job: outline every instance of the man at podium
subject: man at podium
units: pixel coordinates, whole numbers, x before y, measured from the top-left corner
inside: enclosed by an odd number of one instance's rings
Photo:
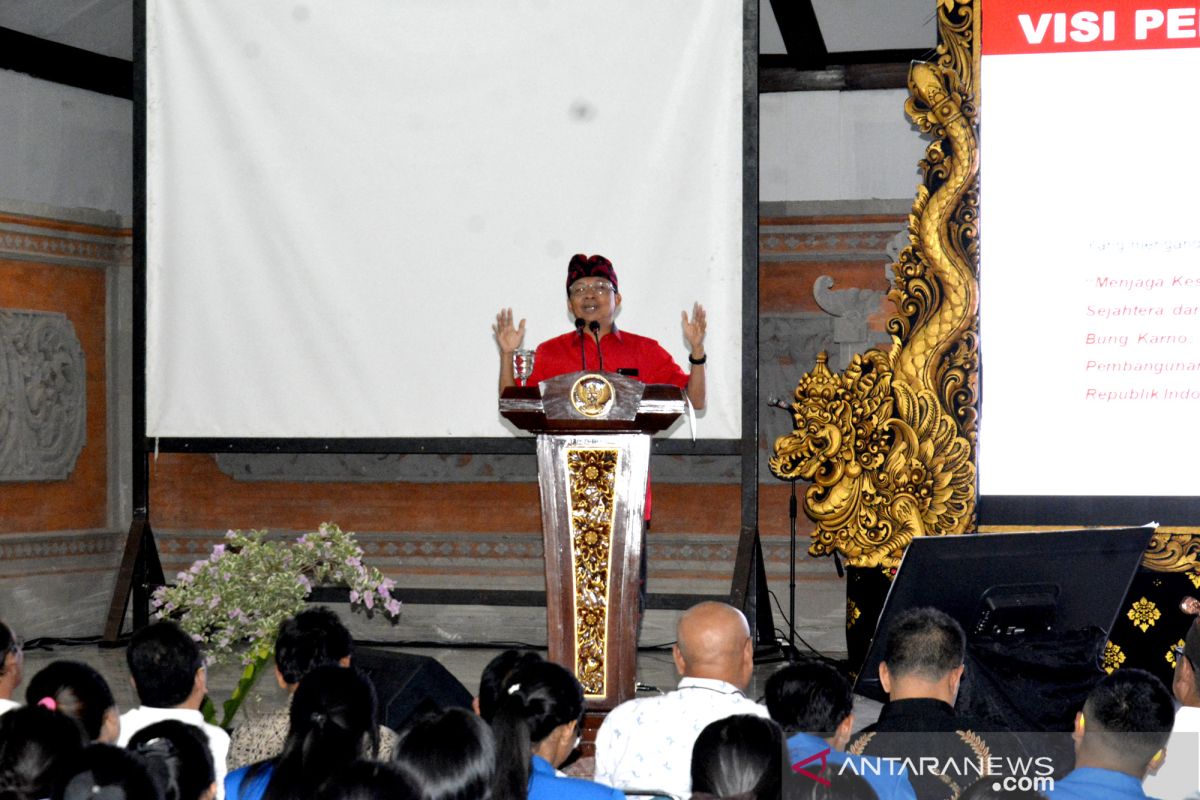
[[[682,312],[682,329],[689,346],[690,373],[685,373],[666,350],[655,340],[616,329],[615,317],[622,303],[616,272],[611,262],[602,255],[575,254],[569,262],[566,281],[568,311],[575,320],[576,330],[543,342],[536,348],[532,372],[526,382],[531,387],[556,376],[583,370],[615,372],[648,384],[672,384],[684,390],[694,408],[703,409],[706,397],[704,340],[706,329],[706,318],[703,306],[696,302],[690,319],[686,310]],[[498,312],[493,328],[500,351],[499,392],[515,385],[513,355],[524,339],[525,320],[514,326],[511,307]],[[646,547],[641,547],[639,609],[644,611],[646,586]],[[650,488],[647,484],[644,519],[648,530],[652,507]]]
[[[682,329],[690,348],[691,373],[685,373],[666,350],[655,340],[616,329],[615,317],[622,303],[615,271],[610,261],[602,256],[577,254],[570,259],[566,282],[568,311],[576,321],[576,330],[541,343],[536,349],[532,372],[527,383],[533,385],[559,375],[582,370],[618,372],[648,384],[662,383],[675,385],[685,390],[694,409],[703,409],[706,400],[704,342],[706,323],[704,308],[696,302],[690,319],[687,311],[682,311]],[[525,320],[514,326],[512,308],[504,308],[497,315],[494,331],[500,348],[500,391],[515,385],[513,355],[524,339]]]

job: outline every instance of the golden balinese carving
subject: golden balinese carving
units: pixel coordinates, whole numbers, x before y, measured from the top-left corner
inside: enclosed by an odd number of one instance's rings
[[[1185,572],[1194,585],[1200,590],[1200,538],[1194,529],[1183,531],[1160,528],[1154,534],[1143,557],[1143,565],[1149,569],[1160,572]]]
[[[1105,646],[1102,658],[1102,665],[1106,672],[1110,674],[1124,663],[1126,659],[1126,655],[1119,646],[1108,640]]]
[[[1144,597],[1132,604],[1126,615],[1131,622],[1144,633],[1161,618],[1161,613],[1154,602]]]
[[[895,277],[889,296],[898,311],[887,323],[893,342],[889,351],[874,349],[854,358],[843,374],[832,374],[822,353],[814,369],[799,380],[792,405],[795,431],[776,440],[769,468],[779,478],[812,481],[805,495],[805,513],[816,523],[810,555],[843,554],[854,567],[894,566],[914,536],[962,534],[974,527],[978,330],[977,265],[978,157],[975,107],[970,96],[977,34],[972,3],[944,0],[937,6],[942,39],[936,63],[913,63],[909,77],[910,98],[905,109],[917,127],[935,137],[920,164],[924,177],[909,217],[909,243],[893,266]]]
[[[607,613],[609,606],[610,553],[614,522],[614,485],[620,452],[614,449],[571,449],[566,452],[570,501],[570,520],[573,560],[576,674],[587,695],[605,695],[608,635],[607,637]]]

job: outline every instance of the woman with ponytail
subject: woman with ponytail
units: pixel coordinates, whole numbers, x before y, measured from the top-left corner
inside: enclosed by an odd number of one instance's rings
[[[556,798],[571,800],[620,800],[625,797],[621,792],[601,784],[560,775],[555,769],[569,757],[577,745],[584,712],[583,688],[568,670],[552,662],[541,662],[524,666],[514,673],[501,700],[492,723],[496,743],[498,767],[493,800],[549,800]]]
[[[289,729],[282,752],[277,757],[230,772],[225,781],[225,800],[307,800],[333,772],[365,755],[374,758],[378,745],[378,727],[375,717],[376,701],[373,684],[351,667],[322,666],[307,674],[301,681],[293,697],[289,715]]]
[[[110,687],[101,674],[89,665],[77,661],[59,660],[51,663],[38,672],[29,682],[26,691],[26,705],[39,705],[67,716],[79,723],[89,743],[116,744],[120,732],[119,712]]]

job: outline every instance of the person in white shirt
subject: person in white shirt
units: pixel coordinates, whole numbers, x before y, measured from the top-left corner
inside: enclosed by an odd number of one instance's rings
[[[20,640],[6,623],[0,622],[0,715],[21,705],[12,699],[23,678],[23,652]]]
[[[747,698],[743,692],[750,685],[753,669],[753,646],[747,622],[741,612],[725,603],[703,602],[686,611],[679,620],[673,655],[678,673],[682,676],[676,690],[661,696],[631,700],[618,706],[608,715],[597,733],[595,780],[623,790],[655,790],[685,797],[691,794],[690,766],[693,746],[700,732],[710,723],[733,715],[750,714],[768,718],[767,709]]]
[[[218,798],[222,798],[227,755],[230,741],[228,734],[220,728],[205,722],[200,709],[207,691],[207,678],[202,656],[196,642],[174,622],[160,621],[147,626],[134,635],[127,651],[127,660],[140,705],[121,715],[119,745],[124,747],[136,732],[154,723],[166,720],[176,720],[200,727],[207,737],[215,769]]]
[[[1167,758],[1158,772],[1147,777],[1144,783],[1145,794],[1155,797],[1171,798],[1200,795],[1200,620],[1190,626],[1182,646],[1174,647],[1175,667],[1171,688],[1175,698],[1181,705],[1177,708],[1171,735],[1166,748]]]

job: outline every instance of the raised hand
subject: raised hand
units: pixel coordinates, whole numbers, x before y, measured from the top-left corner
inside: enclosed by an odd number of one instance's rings
[[[520,320],[519,327],[515,327],[513,323],[513,313],[511,308],[503,308],[497,315],[493,329],[496,340],[503,354],[510,354],[521,346],[525,331],[525,319]]]
[[[691,353],[694,357],[699,358],[704,355],[704,341],[706,330],[706,316],[705,309],[698,302],[694,304],[692,315],[690,319],[686,310],[682,312],[682,325],[683,333],[691,349]]]

